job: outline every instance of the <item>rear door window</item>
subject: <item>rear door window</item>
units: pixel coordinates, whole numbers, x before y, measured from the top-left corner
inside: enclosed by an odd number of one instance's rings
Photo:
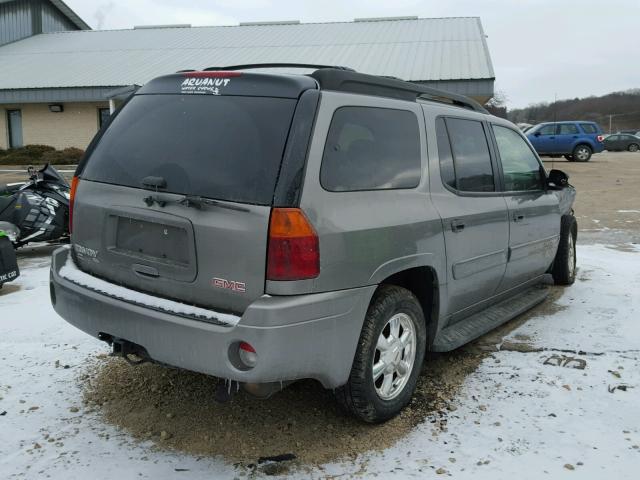
[[[456,177],[450,143],[444,118],[436,118],[436,130],[437,144],[439,159],[441,176],[443,183],[451,188],[456,189]]]
[[[419,183],[421,175],[421,165],[419,124],[416,116],[413,112],[402,110],[368,107],[349,107],[338,108],[333,116],[327,137],[322,160],[320,177],[322,187],[330,191],[350,191],[415,188]]]
[[[542,179],[541,167],[536,157],[523,138],[516,132],[508,128],[496,125],[492,125],[502,166],[506,191],[519,191],[538,190],[542,189],[543,184]]]
[[[559,127],[559,134],[561,135],[565,135],[578,134],[578,128],[573,124],[560,124]]]
[[[153,94],[135,96],[113,120],[93,151],[82,173],[82,177],[94,181],[140,188],[145,177],[152,176],[165,178],[166,187],[163,191],[237,202],[265,205],[271,204],[285,144],[296,103],[294,99],[255,97]]]
[[[490,192],[495,191],[494,175],[489,148],[483,125],[480,121],[454,118],[446,118],[446,125],[450,142],[456,181],[456,190],[463,192]]]

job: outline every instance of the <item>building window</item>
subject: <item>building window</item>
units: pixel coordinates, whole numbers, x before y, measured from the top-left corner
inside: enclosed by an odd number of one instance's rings
[[[23,138],[22,125],[21,110],[7,110],[7,118],[9,138],[9,148],[18,148],[23,146]]]
[[[98,108],[98,118],[99,128],[103,128],[102,127],[108,120],[110,116],[110,109],[108,108]]]

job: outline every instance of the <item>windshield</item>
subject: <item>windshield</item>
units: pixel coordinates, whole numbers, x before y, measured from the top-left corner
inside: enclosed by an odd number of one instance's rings
[[[295,99],[229,96],[177,95],[156,95],[137,95],[127,104],[110,125],[88,160],[81,177],[90,180],[140,188],[145,177],[161,177],[167,182],[162,191],[246,203],[267,205],[271,203],[287,136],[296,103]]]

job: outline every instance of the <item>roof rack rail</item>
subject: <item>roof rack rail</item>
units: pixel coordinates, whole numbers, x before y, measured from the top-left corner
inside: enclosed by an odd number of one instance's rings
[[[484,107],[474,100],[465,96],[452,93],[415,83],[402,80],[396,77],[371,75],[357,72],[349,67],[298,63],[279,63],[261,63],[204,68],[204,71],[229,71],[249,69],[276,68],[289,68],[314,69],[314,72],[309,75],[319,83],[321,89],[349,92],[414,101],[422,99],[458,106],[485,114],[489,113]]]
[[[422,99],[445,103],[469,109],[478,112],[487,114],[488,112],[482,105],[470,98],[419,84],[393,78],[358,73],[352,70],[334,70],[326,68],[313,72],[310,76],[316,79],[322,88],[330,90],[342,91],[386,97],[412,101]]]
[[[238,65],[219,67],[209,67],[204,69],[204,71],[228,71],[250,69],[275,68],[289,68],[312,69],[318,70],[321,69],[333,69],[343,71],[350,71],[354,72],[356,71],[348,67],[340,66],[334,66],[313,64],[293,63],[285,63],[279,62],[277,63],[262,63]]]

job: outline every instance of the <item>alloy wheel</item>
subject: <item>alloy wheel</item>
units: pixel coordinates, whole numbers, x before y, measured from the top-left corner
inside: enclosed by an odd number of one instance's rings
[[[380,333],[375,349],[372,368],[373,381],[377,395],[383,400],[391,400],[401,393],[413,371],[416,353],[416,331],[413,320],[407,313],[397,313],[390,318]]]
[[[570,234],[567,236],[568,240],[568,260],[567,258],[568,265],[568,269],[569,277],[573,277],[575,272],[576,263],[575,254],[575,243],[573,235]]]

